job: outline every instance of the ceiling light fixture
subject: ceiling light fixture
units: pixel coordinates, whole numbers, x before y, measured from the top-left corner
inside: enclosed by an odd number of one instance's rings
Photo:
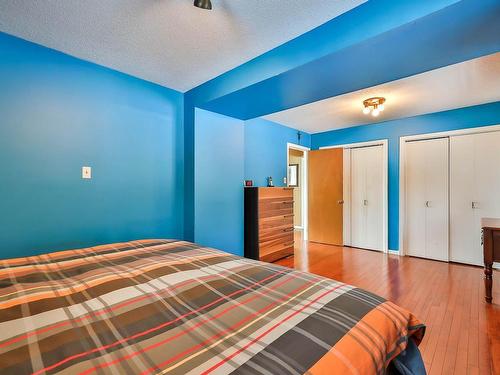
[[[363,112],[366,116],[367,115],[371,113],[373,117],[375,117],[379,116],[380,112],[384,111],[385,107],[384,104],[386,100],[384,97],[373,97],[367,99],[363,101],[364,109],[363,107]]]
[[[194,0],[194,6],[203,9],[210,10],[212,9],[212,5],[211,0]]]

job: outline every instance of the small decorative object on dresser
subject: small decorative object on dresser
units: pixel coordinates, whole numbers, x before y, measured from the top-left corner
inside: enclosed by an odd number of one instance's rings
[[[488,303],[492,303],[492,288],[493,266],[493,262],[500,262],[500,219],[486,218],[481,219],[482,233],[482,237],[484,257],[485,288],[485,298]]]
[[[245,245],[245,257],[268,262],[272,262],[279,259],[293,254],[294,250],[293,201],[293,188],[285,188],[247,187],[244,194],[245,204],[244,222]]]

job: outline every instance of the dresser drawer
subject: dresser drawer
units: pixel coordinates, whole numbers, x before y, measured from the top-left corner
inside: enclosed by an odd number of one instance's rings
[[[282,216],[289,215],[293,214],[293,206],[292,206],[288,208],[275,209],[273,210],[259,211],[259,217],[262,218],[269,218]]]
[[[259,229],[259,236],[265,236],[272,233],[283,232],[292,232],[294,228],[293,224],[285,223],[285,224],[277,226],[267,227],[268,228]]]
[[[287,215],[282,215],[263,218],[258,219],[258,226],[259,230],[270,229],[280,227],[293,227],[294,219],[294,214],[285,214]]]
[[[271,262],[294,254],[294,242],[289,242],[287,243],[276,246],[265,247],[260,249],[260,261]]]
[[[268,231],[259,233],[259,244],[266,244],[271,241],[279,240],[282,242],[288,242],[293,241],[294,237],[293,227],[291,228],[275,229]]]
[[[293,188],[281,188],[275,187],[277,188],[269,188],[261,189],[259,192],[259,200],[263,199],[274,198],[285,198],[289,197],[289,198],[293,199]]]
[[[263,213],[265,212],[284,209],[289,209],[293,208],[293,204],[294,202],[292,198],[290,197],[280,197],[282,198],[263,199],[259,201],[259,212]]]

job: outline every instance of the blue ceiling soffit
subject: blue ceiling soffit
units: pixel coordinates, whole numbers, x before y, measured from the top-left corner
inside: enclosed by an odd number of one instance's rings
[[[232,86],[238,86],[235,82],[246,68],[242,66],[195,89],[190,94],[197,106],[212,111],[245,120],[391,81],[500,51],[500,0],[463,0],[420,18],[364,40],[357,35],[349,40],[358,40],[356,44],[339,41],[336,45],[348,45],[346,47],[323,56],[222,96],[216,95]],[[369,14],[358,14],[366,9],[366,4],[380,5],[385,2],[372,0],[333,20],[339,22],[346,27],[350,25],[345,34],[352,32],[354,26],[341,20],[343,16],[357,14],[357,23],[362,30],[365,19]],[[391,16],[385,23],[395,24],[388,22],[395,16],[392,10],[398,6],[387,4],[385,9]],[[295,44],[296,48],[305,48],[299,41],[300,37],[288,43]],[[391,2],[403,7],[406,1]],[[292,52],[288,50],[283,54],[291,56]],[[321,54],[319,50],[313,48],[314,53]],[[259,58],[266,59],[266,53]],[[285,69],[284,63],[278,63]],[[255,76],[248,78],[255,81]]]
[[[191,90],[186,94],[193,103],[205,103],[253,84],[277,75],[357,43],[418,19],[460,1],[461,0],[369,0],[361,5],[292,40],[281,45]]]

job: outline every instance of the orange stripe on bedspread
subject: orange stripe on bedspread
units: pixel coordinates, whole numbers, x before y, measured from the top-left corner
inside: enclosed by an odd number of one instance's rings
[[[417,345],[421,342],[425,328],[412,314],[390,302],[385,302],[368,313],[310,369],[310,373],[314,375],[331,374],[334,367],[335,373],[344,374],[376,374],[383,373],[390,362],[406,348],[408,336],[413,338]],[[386,353],[391,353],[387,358]],[[397,329],[394,329],[395,324]]]

